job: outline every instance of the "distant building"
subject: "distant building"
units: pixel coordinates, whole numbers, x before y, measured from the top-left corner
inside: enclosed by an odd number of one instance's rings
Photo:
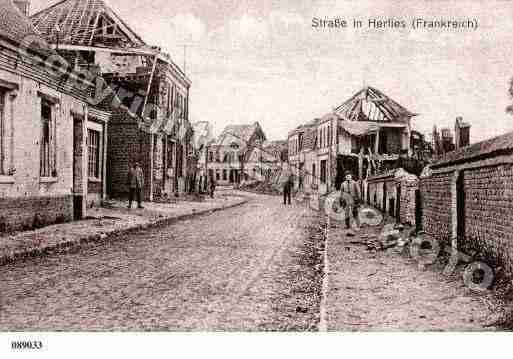
[[[435,125],[432,138],[433,140],[433,149],[434,155],[437,159],[447,153],[451,152],[470,145],[470,124],[464,122],[462,117],[458,117],[455,122],[455,126],[454,135],[449,128],[445,128],[441,129],[439,133]]]
[[[204,154],[198,164],[200,168],[206,166],[208,176],[214,177],[219,185],[229,185],[240,184],[241,181],[250,179],[253,175],[253,170],[256,170],[256,166],[251,166],[250,158],[251,154],[255,148],[261,148],[266,141],[266,136],[258,122],[252,124],[234,125],[227,126],[216,140],[211,142],[204,150]],[[246,167],[249,163],[250,168]]]
[[[463,147],[470,145],[470,130],[471,126],[468,122],[464,122],[462,117],[458,117],[457,119],[456,117],[455,128],[455,149],[459,149]]]

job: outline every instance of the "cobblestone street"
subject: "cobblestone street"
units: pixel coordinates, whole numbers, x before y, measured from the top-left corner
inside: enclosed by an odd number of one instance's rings
[[[216,213],[200,216],[168,226],[134,233],[118,241],[93,245],[74,253],[50,256],[2,267],[0,276],[1,298],[0,330],[268,330],[314,330],[318,322],[319,289],[314,279],[311,266],[305,265],[305,239],[308,235],[308,229],[317,221],[317,215],[301,207],[284,207],[278,197],[248,195],[251,199],[248,204]]]

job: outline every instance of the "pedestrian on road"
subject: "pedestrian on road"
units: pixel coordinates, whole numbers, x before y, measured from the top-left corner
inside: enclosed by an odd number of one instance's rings
[[[283,193],[284,205],[291,205],[291,193],[294,186],[294,182],[293,177],[291,174],[287,179],[285,183],[284,182]]]
[[[142,193],[144,186],[144,175],[143,171],[138,162],[137,162],[133,165],[132,165],[128,173],[127,180],[127,184],[129,188],[129,200],[128,209],[131,209],[133,200],[135,195],[138,204],[138,208],[142,210]]]
[[[210,186],[209,190],[210,192],[210,196],[213,200],[214,196],[214,194],[216,187],[216,183],[214,177],[210,177]]]
[[[353,180],[352,173],[349,171],[345,171],[345,180],[341,186],[341,193],[345,193],[351,196],[353,203],[346,203],[346,215],[345,221],[346,229],[350,229],[350,225],[351,215],[356,220],[358,228],[360,226],[359,219],[359,209],[361,201],[361,195],[359,186],[357,182]],[[342,195],[341,198],[342,201]]]

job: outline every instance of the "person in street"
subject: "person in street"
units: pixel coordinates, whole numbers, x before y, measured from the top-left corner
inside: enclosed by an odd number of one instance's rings
[[[213,200],[214,197],[214,193],[216,188],[216,183],[214,177],[210,177],[209,184],[209,190],[210,196]]]
[[[349,171],[345,171],[345,179],[341,186],[340,193],[345,193],[349,195],[352,199],[352,203],[346,203],[346,215],[345,221],[346,229],[350,229],[351,216],[355,219],[358,228],[360,226],[359,219],[359,209],[361,201],[361,195],[359,185],[356,181],[353,180],[352,173]]]
[[[284,205],[291,205],[291,196],[292,190],[294,186],[294,181],[292,175],[290,175],[287,179],[285,183],[284,182],[283,193]]]
[[[131,209],[134,198],[135,196],[137,201],[139,210],[143,208],[142,203],[142,193],[144,186],[144,175],[143,171],[138,162],[136,162],[129,170],[127,180],[127,184],[129,188],[129,200],[128,209]]]

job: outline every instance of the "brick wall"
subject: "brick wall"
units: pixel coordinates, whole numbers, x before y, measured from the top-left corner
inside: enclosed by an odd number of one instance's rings
[[[150,141],[149,135],[140,131],[137,124],[134,120],[128,118],[123,114],[117,113],[112,116],[109,126],[108,137],[108,159],[107,166],[108,192],[110,196],[123,198],[128,195],[127,176],[130,165],[136,162],[140,163],[145,174],[145,186],[148,190],[144,198],[149,199],[150,173],[150,163],[149,159]]]
[[[418,189],[419,183],[417,179],[410,179],[408,180],[401,181],[400,204],[400,216],[401,222],[412,226],[416,226],[416,192]]]
[[[442,243],[449,245],[450,243],[452,223],[451,204],[451,193],[452,173],[446,173],[442,174],[435,174],[430,177],[420,179],[420,186],[422,206],[422,223],[423,229],[428,235],[432,236]]]
[[[2,198],[0,201],[0,233],[12,231],[33,229],[41,226],[67,222],[73,220],[73,197],[69,194],[68,196],[52,197],[11,198]]]
[[[513,165],[505,163],[505,165],[472,169],[464,171],[465,211],[465,238],[457,243],[462,250],[477,250],[481,252],[488,258],[497,263],[507,263],[511,269],[513,262],[513,243],[512,239],[513,231]]]

